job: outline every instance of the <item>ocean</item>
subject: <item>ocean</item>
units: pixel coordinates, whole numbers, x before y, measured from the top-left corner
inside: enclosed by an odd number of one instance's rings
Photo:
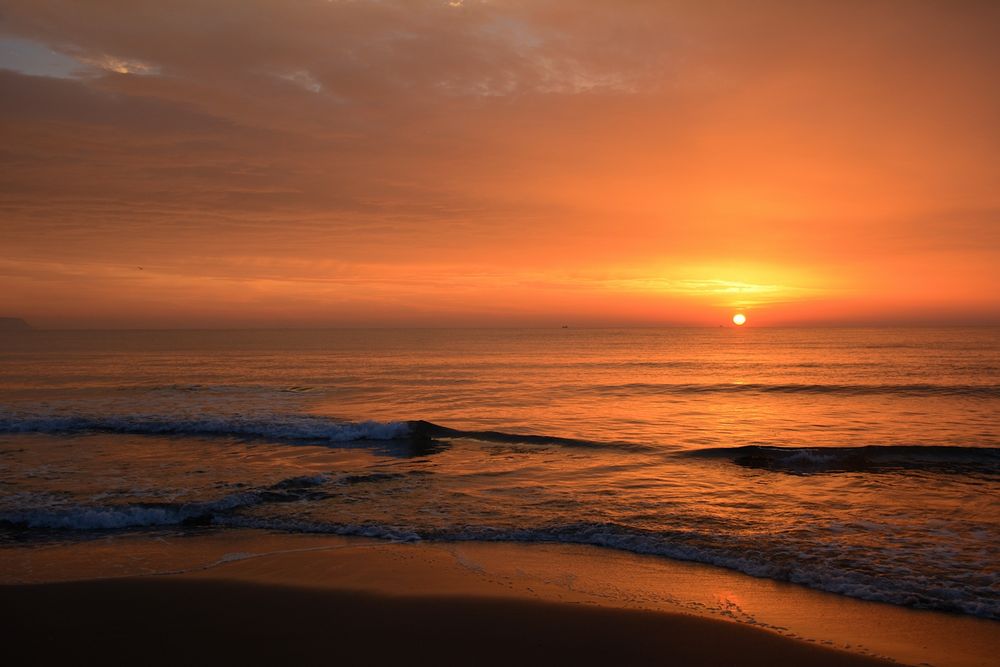
[[[498,541],[574,543],[704,563],[867,600],[1000,619],[1000,328],[362,330],[210,331],[34,331],[0,333],[0,550],[28,550],[85,540],[253,528],[282,533],[325,533],[404,541]],[[5,573],[9,584],[25,573]]]

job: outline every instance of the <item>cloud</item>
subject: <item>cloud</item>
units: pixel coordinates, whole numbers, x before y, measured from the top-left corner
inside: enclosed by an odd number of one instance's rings
[[[103,70],[119,74],[153,74],[158,73],[159,69],[157,66],[136,60],[121,58],[105,54],[97,57],[82,55],[77,58],[78,62]]]
[[[910,292],[920,289],[928,263],[951,276],[952,299],[964,291],[994,305],[1000,286],[981,270],[995,263],[999,95],[992,83],[1000,58],[992,27],[1000,17],[996,3],[826,3],[604,2],[577,0],[279,2],[275,0],[196,2],[5,0],[0,18],[0,36],[37,46],[0,63],[0,117],[5,139],[0,152],[0,259],[68,265],[160,263],[168,273],[205,277],[224,264],[230,282],[267,280],[322,281],[334,260],[357,276],[358,293],[390,276],[398,293],[444,300],[462,281],[436,279],[446,270],[519,286],[498,300],[514,310],[526,283],[562,286],[568,274],[602,295],[609,291],[595,276],[631,266],[626,279],[637,295],[661,279],[684,284],[779,286],[795,299],[808,300],[821,277],[830,289],[886,289],[877,278],[886,267],[914,276]],[[678,271],[651,275],[661,266],[712,266],[718,275]],[[32,66],[44,53],[59,54],[63,67]],[[8,293],[0,307],[17,311],[28,298]],[[772,273],[745,270],[748,258]],[[908,290],[895,284],[887,300]]]

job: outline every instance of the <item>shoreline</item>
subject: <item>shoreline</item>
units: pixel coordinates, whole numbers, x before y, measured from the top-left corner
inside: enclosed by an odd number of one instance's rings
[[[238,640],[249,642],[245,658],[268,654],[270,641],[310,662],[321,657],[308,632],[328,635],[331,630],[311,617],[366,615],[375,628],[389,623],[400,636],[419,626],[428,645],[385,656],[385,660],[407,658],[420,649],[439,651],[427,656],[448,660],[438,645],[446,628],[461,628],[476,640],[449,635],[447,641],[456,647],[496,641],[495,626],[516,628],[519,639],[504,638],[507,661],[539,645],[549,652],[547,660],[620,661],[669,649],[662,638],[669,637],[679,664],[751,663],[743,652],[769,656],[761,664],[879,664],[882,657],[901,663],[966,667],[988,664],[1000,649],[996,622],[861,601],[708,566],[575,545],[502,543],[391,543],[359,538],[279,534],[244,530],[174,537],[122,537],[41,548],[0,550],[6,585],[0,587],[5,627],[16,637],[32,638],[43,646],[48,636],[84,652],[100,649],[87,636],[111,636],[111,628],[126,628],[139,639],[114,635],[115,641],[147,646],[161,633],[188,637],[202,655],[222,655]],[[302,605],[314,614],[286,613],[287,618],[227,618],[227,610],[247,606],[264,609]],[[575,643],[552,636],[556,626],[564,633],[603,636],[605,643]],[[311,649],[299,655],[273,633],[300,636]],[[134,618],[159,618],[170,610],[165,628],[135,626]],[[72,579],[61,583],[13,583],[18,570],[38,582]],[[638,653],[608,653],[623,643],[642,650]],[[656,629],[653,638],[636,635],[632,626]],[[482,627],[467,625],[469,615],[489,619]],[[361,643],[384,644],[372,629]],[[457,650],[450,658],[484,661]],[[365,633],[359,624],[346,637]]]

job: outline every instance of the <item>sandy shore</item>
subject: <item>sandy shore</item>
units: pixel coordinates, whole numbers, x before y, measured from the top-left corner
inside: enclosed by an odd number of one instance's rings
[[[116,539],[30,550],[0,550],[2,570],[38,581],[73,578],[89,580],[0,585],[0,621],[16,664],[95,663],[165,664],[304,663],[394,664],[401,660],[450,664],[496,664],[857,665],[889,664],[872,655],[888,655],[905,664],[988,664],[997,647],[996,623],[871,604],[699,566],[568,545],[468,544],[392,544],[357,539],[272,535],[248,531],[182,539]],[[699,603],[698,596],[719,598],[719,605]],[[766,620],[802,619],[780,626]]]
[[[0,620],[18,655],[14,664],[257,664],[321,663],[397,665],[403,663],[464,665],[557,664],[619,665],[631,664],[700,665],[877,665],[889,663],[817,646],[742,625],[678,614],[507,598],[425,595],[391,596],[368,593],[173,576],[10,587],[1,590]]]

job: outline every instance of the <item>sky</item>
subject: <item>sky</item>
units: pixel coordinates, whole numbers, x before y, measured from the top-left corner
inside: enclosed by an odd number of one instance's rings
[[[840,1],[350,0],[0,0],[0,313],[46,327],[589,326],[719,325],[741,310],[753,325],[1000,324],[1000,2],[845,0]]]

